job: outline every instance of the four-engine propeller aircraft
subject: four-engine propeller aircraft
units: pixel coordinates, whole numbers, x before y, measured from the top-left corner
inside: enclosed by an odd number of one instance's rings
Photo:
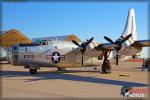
[[[133,8],[129,10],[129,11],[125,28],[121,36],[115,41],[105,36],[103,37],[110,43],[99,43],[95,42],[93,37],[81,43],[74,40],[70,41],[53,40],[51,41],[47,40],[43,40],[39,41],[39,43],[26,44],[22,44],[14,45],[13,47],[9,48],[8,54],[9,56],[9,60],[15,65],[20,64],[25,66],[25,68],[29,68],[30,73],[32,74],[36,74],[38,69],[42,66],[57,67],[59,71],[65,70],[66,67],[70,67],[85,66],[83,67],[90,66],[99,66],[101,62],[102,64],[102,72],[105,73],[110,73],[111,71],[111,67],[110,62],[116,62],[117,66],[119,61],[123,61],[126,60],[140,56],[140,53],[142,49],[142,47],[149,46],[150,46],[150,40],[137,40],[136,34],[136,30],[135,15],[134,10]]]

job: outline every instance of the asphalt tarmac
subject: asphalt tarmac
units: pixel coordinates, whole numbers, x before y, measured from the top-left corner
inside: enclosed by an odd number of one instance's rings
[[[84,67],[74,68],[67,68],[67,72],[58,72],[57,73],[56,68],[41,68],[36,75],[32,75],[30,74],[28,69],[24,69],[24,67],[22,66],[15,66],[8,64],[1,64],[1,70],[0,74],[1,84],[1,97],[2,99],[13,98],[18,98],[29,99],[35,98],[39,99],[60,98],[76,98],[80,99],[83,98],[100,99],[121,98],[126,98],[121,95],[120,94],[122,86],[128,85],[134,87],[132,88],[137,88],[148,89],[149,82],[148,81],[148,71],[141,71],[142,62],[124,62],[119,64],[119,66],[113,65],[112,68],[112,73],[110,74],[103,74],[99,72],[100,68],[99,66],[95,71],[94,67],[82,68]],[[148,92],[147,92],[145,93],[144,94],[144,98],[148,98]]]

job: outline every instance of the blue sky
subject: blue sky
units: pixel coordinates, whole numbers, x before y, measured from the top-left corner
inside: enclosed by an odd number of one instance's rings
[[[125,26],[126,21],[129,8],[133,7],[135,10],[136,18],[137,30],[138,38],[139,40],[144,39],[148,39],[148,15],[147,10],[148,3],[144,2],[27,2],[23,3],[3,3],[2,6],[2,29],[3,31],[8,30],[13,28],[18,30],[28,37],[31,38],[39,37],[56,36],[71,34],[74,34],[78,36],[81,40],[85,40],[93,36],[97,42],[106,42],[103,37],[105,35],[110,37],[114,40],[118,38],[121,34],[122,33]],[[146,57],[147,53],[146,48],[142,54],[142,56]]]

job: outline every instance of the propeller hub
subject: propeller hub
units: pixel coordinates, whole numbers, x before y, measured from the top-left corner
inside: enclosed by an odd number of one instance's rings
[[[87,43],[83,42],[80,47],[80,51],[84,53],[86,50],[86,44]]]
[[[114,47],[118,52],[122,47],[122,42],[123,44],[122,39],[118,39],[117,41],[116,39],[115,45],[116,43],[116,47]]]

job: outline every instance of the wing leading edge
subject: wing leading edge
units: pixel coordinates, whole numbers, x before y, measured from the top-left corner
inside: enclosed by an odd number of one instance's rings
[[[136,47],[145,47],[150,46],[150,40],[137,40],[139,41],[135,41],[131,46]]]
[[[139,41],[134,41],[134,43],[130,45],[133,47],[142,47],[140,48],[145,47],[146,47],[150,46],[150,40],[137,40]],[[103,43],[101,44],[100,44],[96,47],[94,48],[97,50],[113,50],[115,46],[115,44],[109,43]]]
[[[108,43],[101,43],[103,44],[100,44],[94,48],[97,50],[113,50],[115,45],[116,44]]]

